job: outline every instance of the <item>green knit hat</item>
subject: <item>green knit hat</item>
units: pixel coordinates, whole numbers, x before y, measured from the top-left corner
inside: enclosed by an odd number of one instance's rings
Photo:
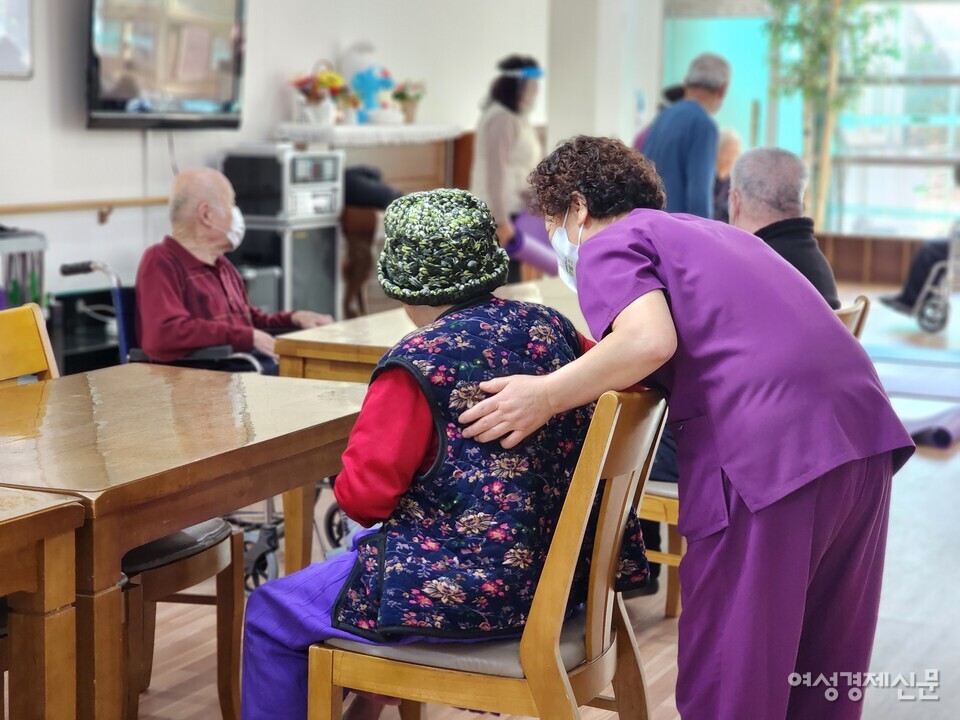
[[[505,251],[499,247],[496,236],[496,224],[488,207],[470,192],[454,189],[437,189],[404,196],[392,202],[386,210],[384,220],[386,240],[378,264],[378,280],[386,295],[407,304],[435,306],[460,303],[499,287],[507,280],[508,258]]]

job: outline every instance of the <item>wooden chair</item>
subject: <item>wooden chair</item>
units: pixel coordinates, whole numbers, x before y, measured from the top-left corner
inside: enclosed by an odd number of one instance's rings
[[[863,295],[859,295],[851,306],[841,308],[835,311],[838,317],[857,339],[860,339],[862,334],[869,311],[870,305],[870,299]]]
[[[17,383],[20,377],[34,375],[40,381],[59,377],[56,363],[42,313],[38,305],[32,303],[11,309],[0,311],[0,337],[4,338],[0,345],[0,387]]]
[[[136,717],[139,692],[148,686],[152,665],[155,607],[158,601],[217,604],[218,643],[218,690],[224,719],[234,720],[239,717],[239,674],[243,603],[243,537],[224,521],[219,519],[206,522],[133,550],[124,558],[123,570],[130,579],[126,591],[127,637],[128,649],[137,656],[128,657],[128,712],[132,718]],[[16,383],[21,376],[34,375],[40,380],[55,379],[59,374],[41,310],[36,304],[30,304],[0,312],[0,385]],[[170,595],[212,576],[217,576],[217,597]],[[6,656],[0,646],[0,658]]]
[[[678,568],[686,548],[686,542],[678,531],[679,507],[678,483],[649,481],[638,512],[639,517],[645,520],[667,524],[667,546],[659,551],[647,550],[648,560],[665,566],[667,582],[665,616],[671,618],[677,618],[681,611],[681,600]]]
[[[222,718],[226,720],[237,720],[239,713],[240,641],[242,632],[244,556],[243,535],[224,520],[215,519],[194,526],[131,550],[123,559],[122,570],[129,579],[125,594],[127,667],[127,717],[132,720],[138,717],[140,693],[149,688],[153,664],[157,602],[166,602],[215,605],[217,614],[217,684]],[[212,577],[216,577],[216,595],[184,594],[180,592]]]
[[[422,720],[426,701],[490,712],[564,720],[580,718],[578,707],[588,704],[617,712],[622,719],[646,720],[650,714],[639,651],[621,596],[613,591],[619,551],[629,511],[642,493],[666,416],[665,400],[656,392],[606,393],[600,397],[554,536],[522,635],[519,640],[496,640],[480,643],[418,643],[404,646],[370,645],[340,639],[309,648],[309,719],[328,720],[341,717],[344,687],[402,698],[401,718]],[[602,478],[606,479],[592,560],[586,610],[564,622],[571,585],[589,517]],[[612,681],[615,698],[599,696]]]
[[[4,675],[9,669],[8,627],[7,629],[8,622],[6,602],[4,598],[0,598],[0,720],[6,717],[5,712],[5,704]]]
[[[678,531],[679,504],[678,487],[675,483],[649,481],[638,513],[642,519],[668,524],[668,544],[666,549],[661,551],[648,551],[648,560],[667,566],[666,617],[678,617],[681,611],[680,589],[678,567],[686,548],[685,541]],[[859,295],[851,306],[841,308],[835,311],[838,317],[856,338],[860,339],[869,312],[870,300],[865,296]]]

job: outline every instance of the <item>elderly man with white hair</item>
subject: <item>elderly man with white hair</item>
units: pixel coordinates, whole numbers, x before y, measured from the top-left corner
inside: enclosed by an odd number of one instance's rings
[[[703,53],[693,60],[684,81],[684,94],[683,99],[662,111],[651,126],[643,145],[643,152],[647,158],[653,161],[663,181],[666,194],[666,211],[673,213],[687,213],[706,218],[713,218],[713,191],[716,169],[718,142],[718,128],[712,117],[721,107],[730,82],[731,68],[727,60],[717,54]]]
[[[236,204],[234,190],[224,174],[209,168],[197,168],[182,172],[173,181],[170,204],[171,235],[146,250],[139,265],[136,282],[138,335],[141,347],[153,362],[173,362],[200,348],[215,345],[231,345],[235,351],[251,352],[260,358],[266,372],[276,374],[277,366],[273,338],[266,330],[289,327],[309,328],[332,322],[331,316],[305,310],[267,314],[250,304],[242,278],[224,254],[240,246],[246,225]]]
[[[808,179],[808,172],[801,159],[793,153],[777,148],[757,148],[740,156],[732,168],[729,201],[730,223],[759,237],[810,281],[833,309],[841,307],[833,272],[814,235],[814,221],[803,215],[803,198]]]

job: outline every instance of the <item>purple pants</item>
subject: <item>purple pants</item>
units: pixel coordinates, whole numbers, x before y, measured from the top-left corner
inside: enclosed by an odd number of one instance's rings
[[[877,623],[889,509],[892,472],[891,455],[884,454],[842,465],[754,515],[725,479],[730,527],[690,543],[680,567],[683,609],[679,624],[679,671],[676,696],[682,720],[784,720],[844,720],[861,717],[862,701],[850,701],[841,673],[867,672]],[[811,684],[821,673],[829,678],[837,672],[836,684],[792,687],[788,679],[792,673],[811,673]],[[840,696],[832,702],[825,697],[825,690],[832,685]]]
[[[357,556],[355,541],[367,533],[362,531],[354,540],[354,548],[321,563],[315,563],[296,573],[267,583],[256,590],[249,598],[246,606],[241,689],[241,716],[243,720],[301,720],[306,717],[308,690],[308,649],[311,645],[333,638],[343,638],[365,643],[370,641],[331,626],[333,606],[352,569]],[[391,644],[407,644],[417,642],[447,642],[445,638],[425,637],[411,635],[394,640]],[[474,642],[478,640],[457,640],[454,642]]]

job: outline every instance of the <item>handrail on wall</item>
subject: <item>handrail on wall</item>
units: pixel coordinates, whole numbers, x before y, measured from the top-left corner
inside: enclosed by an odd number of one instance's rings
[[[119,208],[162,206],[168,204],[169,198],[165,196],[149,196],[147,197],[121,198],[98,200],[89,200],[43,203],[7,205],[0,205],[0,215],[22,215],[80,211],[85,210],[96,210],[98,214],[98,222],[104,225],[114,209]]]

